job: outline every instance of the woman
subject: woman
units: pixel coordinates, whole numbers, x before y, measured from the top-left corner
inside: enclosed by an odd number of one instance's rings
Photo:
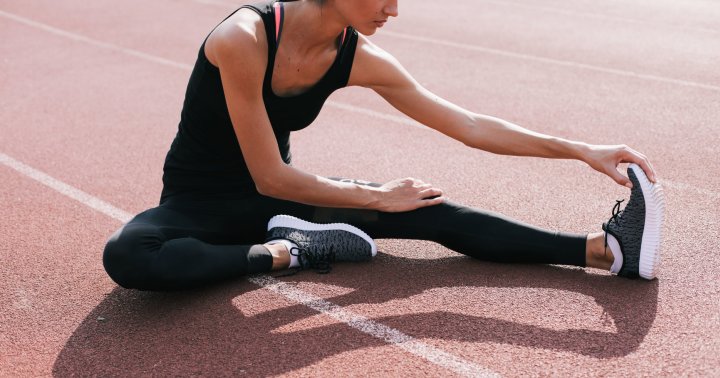
[[[160,290],[186,288],[252,273],[299,267],[328,271],[331,260],[357,261],[370,259],[376,252],[372,238],[430,239],[461,253],[484,260],[508,262],[564,264],[608,269],[623,276],[652,278],[656,275],[663,196],[647,157],[627,147],[590,145],[539,134],[499,119],[470,112],[435,96],[417,83],[394,58],[367,39],[391,17],[398,16],[397,0],[301,0],[263,3],[240,8],[218,25],[203,42],[188,86],[178,132],[165,161],[163,181],[164,187],[159,206],[141,213],[111,237],[104,252],[104,265],[109,275],[121,286],[146,290]],[[396,108],[416,120],[474,148],[500,154],[581,160],[632,190],[629,203],[621,214],[617,205],[603,231],[585,235],[557,233],[532,227],[501,216],[446,201],[441,190],[416,178],[397,179],[382,185],[354,180],[321,178],[290,166],[289,133],[310,125],[333,90],[348,86],[360,86],[373,89]],[[632,163],[626,178],[616,170],[620,162]]]

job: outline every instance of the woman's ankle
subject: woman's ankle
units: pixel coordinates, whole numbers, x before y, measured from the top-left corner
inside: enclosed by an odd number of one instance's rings
[[[274,244],[264,244],[263,246],[267,248],[270,252],[272,256],[272,270],[280,270],[287,269],[290,264],[290,254],[287,248],[284,244],[280,243]]]
[[[586,251],[586,266],[600,269],[609,270],[614,262],[614,257],[611,251],[605,246],[605,233],[603,232],[589,234],[587,238]]]

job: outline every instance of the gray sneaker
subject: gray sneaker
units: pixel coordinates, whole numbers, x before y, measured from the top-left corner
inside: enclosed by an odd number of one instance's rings
[[[657,274],[660,260],[660,248],[664,206],[664,193],[659,183],[651,183],[641,168],[635,164],[630,164],[627,170],[627,174],[633,185],[630,198],[624,210],[620,211],[620,205],[622,201],[618,201],[613,209],[612,216],[601,228],[617,239],[623,255],[623,264],[617,275],[630,278],[642,277],[649,280],[654,278]]]
[[[289,251],[292,255],[297,256],[302,269],[312,268],[321,273],[328,273],[330,269],[330,263],[336,261],[367,261],[377,254],[377,248],[373,240],[365,233],[356,227],[343,223],[321,224],[312,223],[289,215],[277,215],[269,220],[266,241],[281,239],[289,240],[298,246]]]

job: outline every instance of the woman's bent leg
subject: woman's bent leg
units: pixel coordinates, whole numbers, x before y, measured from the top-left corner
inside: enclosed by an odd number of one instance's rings
[[[253,273],[270,271],[272,264],[272,255],[263,245],[224,244],[222,238],[214,237],[212,229],[214,221],[205,216],[197,222],[191,221],[192,218],[160,207],[144,212],[117,231],[106,244],[102,262],[107,272],[113,280],[123,287],[144,290],[171,290],[188,288]]]

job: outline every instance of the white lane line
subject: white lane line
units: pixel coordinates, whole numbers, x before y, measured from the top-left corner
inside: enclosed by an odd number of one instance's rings
[[[663,186],[680,191],[687,192],[688,191],[703,195],[712,199],[720,199],[720,192],[706,189],[701,187],[680,182],[677,182],[669,180],[661,179],[660,181]]]
[[[245,3],[235,3],[230,1],[216,0],[189,0],[191,1],[199,3],[215,5],[226,7],[231,7],[234,9],[239,7],[243,5]]]
[[[702,27],[692,26],[682,26],[659,22],[654,22],[626,17],[600,14],[583,11],[558,8],[533,4],[529,4],[512,1],[502,0],[481,0],[486,3],[491,3],[503,6],[508,6],[522,8],[566,15],[577,17],[583,17],[603,20],[645,25],[661,28],[668,28],[677,30],[692,31],[699,31],[699,32],[716,34],[720,33],[720,30]],[[218,1],[214,3],[229,5]],[[200,0],[193,0],[200,2]]]
[[[499,5],[543,11],[549,13],[553,13],[567,15],[575,17],[583,17],[597,19],[607,21],[630,23],[642,25],[688,31],[699,31],[699,32],[716,34],[720,33],[720,30],[703,27],[691,26],[679,26],[666,23],[655,22],[618,16],[598,14],[584,11],[564,9],[546,6],[532,4],[528,4],[511,1],[501,0],[482,0],[482,2]],[[237,8],[240,4],[234,3],[229,1],[217,0],[190,0],[198,3]]]
[[[1,152],[0,153],[0,163],[1,163],[36,181],[45,185],[56,191],[69,197],[83,204],[114,219],[116,219],[124,223],[131,219],[132,215],[78,189],[54,178],[38,170],[24,164]]]
[[[415,42],[428,43],[449,47],[479,52],[523,60],[587,70],[637,79],[642,80],[651,81],[720,92],[720,86],[707,84],[691,81],[646,74],[630,71],[610,68],[565,60],[556,59],[526,54],[462,43],[433,38],[388,31],[383,31],[381,35],[384,35]]]
[[[119,52],[157,63],[177,68],[188,70],[192,69],[191,65],[184,64],[145,53],[137,50],[126,48],[120,46],[90,38],[85,36],[60,29],[38,22],[10,13],[0,10],[0,15],[7,18],[26,25],[60,36],[73,40],[90,44],[91,45]]]
[[[345,103],[333,101],[326,101],[325,104],[339,109],[362,114],[369,116],[401,124],[419,128],[429,130],[431,129],[409,118],[389,114]]]
[[[323,299],[300,290],[284,282],[277,280],[269,276],[263,275],[248,278],[250,281],[256,284],[281,295],[291,300],[304,305],[348,325],[353,328],[396,346],[414,355],[426,359],[435,364],[464,376],[481,377],[498,377],[498,374],[481,366],[472,363],[417,340],[397,330],[371,320],[342,308]]]
[[[192,0],[192,1],[203,4],[208,4],[221,6],[226,7],[238,8],[244,4],[236,3],[232,3],[220,0]]]
[[[344,309],[339,306],[265,275],[248,277],[249,281],[284,296],[290,300],[300,303],[342,322],[353,328],[361,331],[398,347],[414,355],[441,367],[448,369],[465,376],[478,377],[499,377],[499,375],[486,368],[446,352],[417,340],[397,330],[381,324]],[[0,163],[85,205],[123,223],[127,222],[132,218],[131,214],[116,207],[79,189],[60,181],[5,154],[0,151]]]
[[[6,12],[0,11],[0,15],[29,26],[34,27],[53,34],[71,39],[71,40],[88,43],[94,46],[123,53],[149,61],[172,67],[179,68],[188,71],[192,70],[192,65],[185,64],[162,58],[135,50],[100,41],[81,35],[56,28]],[[334,101],[327,101],[326,104],[339,109],[350,111],[410,126],[426,129],[429,129],[423,125],[408,118],[392,115],[345,103]],[[195,0],[203,2],[217,3],[217,1],[207,0]]]
[[[720,92],[720,86],[707,84],[686,80],[672,78],[655,75],[644,74],[632,71],[611,68],[572,61],[551,58],[485,47],[477,45],[455,42],[447,40],[427,37],[384,30],[377,35],[382,36],[386,36],[418,42],[435,44],[437,45],[494,55],[523,60],[563,66],[621,76],[635,79],[652,81]],[[196,2],[227,6],[235,6],[237,5],[219,0],[192,0]],[[490,1],[501,4],[519,5],[515,3],[508,3],[501,1]]]

